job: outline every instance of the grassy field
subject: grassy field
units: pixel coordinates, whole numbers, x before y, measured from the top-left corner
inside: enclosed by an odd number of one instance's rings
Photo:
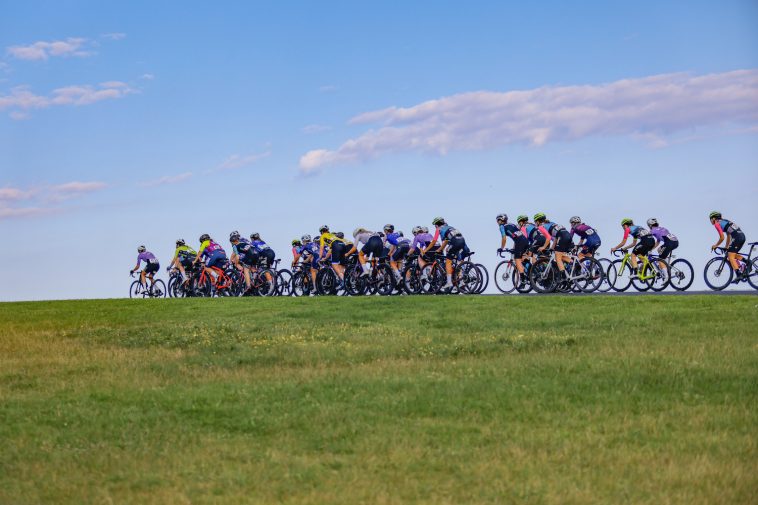
[[[758,492],[758,296],[673,297],[460,297],[73,301],[0,304],[0,504],[67,503],[541,503],[755,503]]]

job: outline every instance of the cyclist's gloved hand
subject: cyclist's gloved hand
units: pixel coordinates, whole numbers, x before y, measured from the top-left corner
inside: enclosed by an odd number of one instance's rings
[[[503,251],[503,249],[502,248],[498,248],[497,251],[497,253],[502,253]]]
[[[130,275],[133,275],[134,271],[135,270],[130,270]]]

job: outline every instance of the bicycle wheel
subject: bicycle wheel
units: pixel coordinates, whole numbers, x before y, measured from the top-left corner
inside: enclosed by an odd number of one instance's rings
[[[532,291],[532,286],[527,272],[521,273],[516,269],[514,269],[512,274],[514,287],[519,293],[524,294],[528,293]]]
[[[605,279],[603,268],[599,261],[591,257],[586,257],[580,260],[581,271],[584,276],[584,278],[577,284],[582,291],[586,293],[591,293],[599,289],[603,283]]]
[[[422,292],[422,283],[420,278],[421,274],[421,268],[417,265],[409,265],[403,273],[404,289],[410,294],[418,294]]]
[[[437,294],[445,283],[446,275],[443,269],[439,263],[429,264],[425,265],[421,272],[422,289],[425,294]]]
[[[651,264],[647,264],[649,265],[644,266],[641,273],[637,269],[637,274],[635,278],[632,279],[632,284],[638,291],[643,292],[647,291],[651,288],[656,275],[656,272],[654,268]]]
[[[301,272],[303,271],[294,273],[292,280],[292,295],[297,296],[307,296],[310,294],[312,286],[310,276],[310,272]]]
[[[694,279],[694,270],[690,262],[684,259],[675,259],[670,265],[670,284],[675,290],[684,291],[690,287]]]
[[[164,281],[160,279],[156,279],[153,284],[150,290],[150,297],[157,298],[165,298],[167,289]]]
[[[379,295],[384,296],[391,295],[395,288],[394,275],[391,267],[387,264],[382,263],[382,264],[377,265],[372,276],[372,282],[375,286],[375,290]]]
[[[143,293],[144,293],[140,280],[136,280],[131,283],[130,287],[129,296],[131,298],[139,298],[144,297]]]
[[[323,268],[318,271],[316,278],[316,284],[317,292],[321,295],[335,295],[337,291],[337,277],[335,272],[330,268]]]
[[[604,277],[603,281],[597,290],[600,292],[609,292],[612,288],[612,284],[608,277],[608,272],[611,267],[612,261],[606,258],[596,259],[601,266]]]
[[[532,287],[539,293],[545,293],[552,292],[555,290],[557,282],[555,272],[555,270],[550,262],[546,261],[538,261],[530,268],[529,277]]]
[[[704,269],[704,279],[706,283],[712,290],[719,291],[724,289],[731,283],[733,276],[733,270],[727,259],[724,257],[718,257],[710,260],[706,265]]]
[[[515,264],[510,260],[503,260],[496,267],[494,275],[495,284],[497,288],[501,293],[508,294],[512,292],[516,289],[514,272],[516,272]]]
[[[611,286],[614,291],[623,292],[627,290],[630,286],[632,281],[631,277],[633,274],[633,270],[630,264],[626,263],[622,268],[623,259],[618,259],[613,261],[609,268],[608,273],[609,282],[611,282]]]
[[[474,265],[479,271],[482,278],[481,284],[476,293],[477,294],[481,294],[488,288],[490,278],[488,270],[484,265],[478,263]]]
[[[277,282],[277,277],[276,272],[268,268],[258,272],[257,289],[259,296],[272,296],[276,294]]]
[[[658,259],[651,265],[656,274],[655,278],[651,280],[651,287],[653,291],[659,292],[664,290],[670,283],[671,276],[669,263],[664,260]]]
[[[277,271],[276,286],[276,294],[280,296],[292,296],[292,272],[286,269],[281,270]]]
[[[477,293],[483,282],[483,278],[481,274],[474,264],[467,261],[465,261],[458,264],[454,272],[454,283],[462,294],[473,294]]]
[[[748,272],[748,276],[747,278],[748,282],[753,288],[758,290],[758,257],[753,259],[747,268],[749,268]]]

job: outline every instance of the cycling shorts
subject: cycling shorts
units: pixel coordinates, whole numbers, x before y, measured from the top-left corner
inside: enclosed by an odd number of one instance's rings
[[[332,243],[331,260],[331,264],[338,264],[342,262],[345,256],[344,256],[347,251],[347,247],[345,243],[336,241]]]
[[[160,266],[158,261],[154,261],[156,262],[152,262],[148,263],[144,269],[145,274],[150,274],[154,273],[158,271]]]
[[[382,239],[378,236],[372,236],[360,251],[365,255],[371,254],[375,257],[378,258],[382,256],[383,250],[383,244]]]
[[[737,253],[742,248],[744,244],[746,239],[744,233],[738,230],[732,233],[731,237],[731,241],[728,249],[727,250],[728,252]]]
[[[226,264],[227,260],[226,254],[221,251],[216,251],[211,254],[206,263],[206,266],[210,268],[213,267],[223,269]]]
[[[581,250],[581,254],[593,254],[597,251],[601,244],[600,238],[595,234],[589,236],[582,245]]]
[[[514,259],[521,259],[526,251],[528,247],[528,240],[524,235],[516,237],[514,241],[513,255]]]
[[[400,243],[396,248],[391,257],[391,261],[397,261],[401,260],[406,257],[410,249],[409,244],[405,243]]]
[[[679,245],[678,240],[671,240],[665,237],[664,237],[663,241],[663,245],[659,251],[659,258],[664,259],[668,258],[674,249],[675,250]]]
[[[452,259],[457,258],[460,252],[468,253],[469,251],[464,238],[460,236],[450,239],[449,245],[446,256],[448,259]]]
[[[268,267],[272,266],[276,256],[274,250],[269,248],[262,250],[259,254],[259,262],[262,267]]]
[[[633,248],[633,253],[637,255],[647,255],[654,247],[656,243],[655,239],[652,235],[648,235],[641,238],[637,245]]]

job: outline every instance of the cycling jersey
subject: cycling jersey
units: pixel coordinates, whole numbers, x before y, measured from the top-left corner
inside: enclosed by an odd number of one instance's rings
[[[241,261],[248,264],[252,264],[258,255],[257,252],[249,240],[242,237],[237,245],[233,245],[233,249],[234,253],[238,255]]]
[[[195,250],[188,246],[184,245],[185,246],[180,246],[175,249],[175,253],[173,259],[175,260],[181,256],[180,260],[181,259],[194,258],[197,254]]]
[[[447,224],[437,227],[435,234],[432,241],[436,241],[439,239],[442,241],[448,241],[455,237],[462,237],[462,234],[458,230]]]
[[[320,247],[326,246],[330,246],[334,241],[345,243],[345,240],[340,238],[334,234],[328,232],[324,232],[320,237]]]
[[[369,231],[365,231],[354,235],[356,248],[360,248],[360,244],[367,244],[369,240],[373,237],[380,237],[376,233]],[[337,238],[337,240],[343,241],[342,240]]]
[[[535,243],[541,236],[545,240],[549,239],[550,235],[547,231],[543,226],[539,226],[539,227],[532,223],[526,223],[521,229],[524,234],[528,239],[530,244]]]
[[[581,238],[586,240],[593,236],[597,237],[597,232],[591,227],[583,223],[577,225],[572,227],[570,231],[571,236],[572,240],[574,235],[578,235]]]
[[[415,235],[413,241],[411,245],[411,249],[426,248],[433,239],[432,235],[428,233],[420,233]]]
[[[656,244],[666,241],[678,241],[677,237],[673,234],[669,232],[666,228],[658,226],[654,226],[650,231],[651,235],[656,239]]]
[[[740,227],[734,223],[726,219],[718,219],[714,225],[721,234],[726,233],[730,235],[734,235],[737,232],[741,231]]]
[[[521,229],[516,225],[512,223],[503,224],[499,225],[501,236],[507,236],[515,241],[517,238],[525,236]]]
[[[208,258],[214,254],[214,253],[219,252],[225,255],[226,254],[223,248],[213,240],[207,240],[202,242],[200,247],[199,252],[203,258]]]
[[[260,253],[266,250],[270,249],[270,248],[265,242],[260,240],[258,240],[250,242],[256,252]]]
[[[634,225],[624,226],[624,234],[623,239],[626,240],[631,233],[633,238],[638,239],[645,237],[650,235],[650,232],[645,228],[640,226]]]
[[[541,226],[543,228],[553,237],[558,236],[556,235],[561,231],[566,229],[563,226],[549,221],[545,221]]]
[[[147,266],[159,263],[156,257],[149,251],[146,251],[138,254],[137,262],[138,266],[143,260]]]

